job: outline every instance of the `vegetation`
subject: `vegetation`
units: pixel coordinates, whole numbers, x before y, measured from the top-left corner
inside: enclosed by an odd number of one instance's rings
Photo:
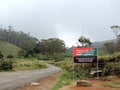
[[[0,51],[3,56],[6,57],[9,55],[11,55],[15,57],[19,56],[18,55],[18,53],[21,49],[18,47],[14,45],[7,42],[3,41],[0,40]]]
[[[40,69],[48,67],[47,66],[44,62],[33,59],[30,60],[26,59],[16,59],[15,62],[14,66],[14,70],[27,70]]]
[[[65,53],[66,51],[66,49],[64,41],[60,39],[56,38],[43,39],[39,41],[38,39],[31,36],[21,31],[19,32],[14,31],[13,27],[9,26],[8,29],[0,28],[0,71],[17,70],[26,70],[46,68],[48,66],[43,62],[46,62],[62,68],[63,69],[63,73],[61,75],[58,79],[55,86],[52,90],[56,90],[64,85],[66,85],[70,84],[71,81],[78,79],[84,78],[88,78],[90,74],[90,71],[95,70],[96,70],[96,64],[84,64],[82,63],[76,64],[73,62],[73,58],[72,53]],[[103,72],[102,71],[102,76],[116,75],[120,76],[120,41],[118,37],[120,36],[116,31],[117,39],[117,41],[115,42],[108,42],[104,43],[104,48],[99,51],[99,58],[98,56],[99,67]],[[91,43],[90,39],[82,36],[77,40],[80,42],[81,46],[77,46],[80,47],[90,47],[92,43]],[[103,84],[106,86],[109,85],[113,87],[112,85],[116,82],[112,83]],[[114,27],[116,28],[120,28],[116,26],[113,27],[110,27],[113,29]],[[72,49],[67,51],[72,52]]]
[[[87,65],[87,64],[83,66],[83,64],[74,64],[72,58],[65,58],[65,60],[55,62],[53,61],[49,61],[49,63],[57,66],[62,68],[63,72],[59,78],[58,79],[55,86],[54,86],[52,90],[57,90],[61,87],[65,85],[67,85],[71,83],[71,81],[72,81],[83,78],[87,78],[89,75],[89,67],[88,69],[89,65]]]
[[[61,40],[57,38],[52,38],[45,40],[46,39],[41,40],[37,45],[34,50],[35,51],[37,52],[35,53],[41,53],[42,52],[47,53],[53,55],[55,53],[60,53],[65,52],[66,48],[63,40]]]
[[[115,88],[120,88],[120,82],[116,81],[110,81],[112,82],[107,82],[102,84],[102,86],[106,87]]]
[[[74,80],[70,79],[66,79],[65,75],[66,77],[68,73],[67,72],[63,72],[58,78],[56,82],[56,83],[52,89],[53,90],[60,90],[58,89],[62,87],[63,86],[68,85]]]
[[[81,36],[78,40],[81,44],[83,47],[90,47],[92,43],[91,43],[90,39],[85,37]]]
[[[113,29],[114,32],[117,38],[118,39],[120,35],[120,26],[116,25],[114,25],[109,28]]]
[[[14,66],[13,67],[14,61],[10,59],[0,59],[0,71],[6,71],[13,70]]]
[[[104,43],[104,45],[105,51],[111,53],[109,54],[113,54],[115,51],[115,43],[113,42],[108,42]]]
[[[24,50],[28,51],[32,51],[34,47],[35,47],[37,42],[38,42],[38,39],[35,38],[31,36],[30,35],[29,33],[27,34],[21,31],[19,32],[15,31],[12,26],[9,26],[8,29],[2,28],[0,28],[0,40],[8,42],[17,46]]]
[[[16,71],[21,70],[29,70],[40,69],[48,67],[47,66],[44,62],[33,59],[13,59],[9,58],[11,59],[0,59],[0,71],[14,71],[18,70]]]

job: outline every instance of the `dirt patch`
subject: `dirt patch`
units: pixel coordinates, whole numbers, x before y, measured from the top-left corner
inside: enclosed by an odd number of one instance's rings
[[[60,89],[61,90],[120,90],[120,88],[115,88],[105,87],[101,85],[106,82],[110,82],[111,81],[106,81],[95,79],[93,80],[89,80],[92,85],[93,86],[87,87],[83,87],[81,86],[77,87],[75,86],[75,82],[73,82],[70,86],[66,86]],[[116,78],[117,81],[120,81],[120,78]]]
[[[51,90],[51,89],[54,85],[58,76],[62,73],[61,72],[56,74],[55,74],[42,79],[37,82],[41,85],[37,86],[32,86],[29,84],[30,85],[26,85],[17,89],[18,90]]]

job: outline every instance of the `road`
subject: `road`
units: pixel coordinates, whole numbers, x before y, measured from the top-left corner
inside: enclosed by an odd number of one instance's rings
[[[40,79],[56,73],[60,71],[61,71],[61,69],[52,65],[48,65],[48,68],[39,70],[33,70],[27,71],[23,71],[9,72],[0,72],[0,90],[15,90],[19,87],[34,81],[36,81]]]

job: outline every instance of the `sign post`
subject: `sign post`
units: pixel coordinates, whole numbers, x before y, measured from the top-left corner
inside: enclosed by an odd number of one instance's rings
[[[83,47],[81,48],[74,48],[73,52],[74,56],[74,63],[97,63],[97,77],[99,77],[99,75],[98,68],[99,70],[98,66],[97,53],[97,48],[87,47]]]
[[[92,63],[97,62],[97,50],[98,49],[89,47],[87,48],[74,48],[74,63]]]

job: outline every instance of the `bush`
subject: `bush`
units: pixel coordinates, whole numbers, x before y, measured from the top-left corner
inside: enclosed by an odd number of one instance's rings
[[[120,63],[110,63],[108,64],[107,64],[103,70],[102,76],[103,74],[103,76],[116,75],[120,76]]]
[[[3,59],[3,55],[0,50],[0,59]]]
[[[12,55],[8,55],[7,58],[10,59],[15,57]]]
[[[0,62],[0,68],[1,72],[3,69],[4,71],[13,70],[13,62],[14,64],[13,60],[5,59],[7,60],[1,59]]]
[[[119,62],[120,60],[120,52],[117,52],[111,55],[107,55],[98,57],[98,60],[104,60],[106,62]]]
[[[20,50],[18,53],[18,56],[21,57],[25,57],[26,52],[24,50]]]

